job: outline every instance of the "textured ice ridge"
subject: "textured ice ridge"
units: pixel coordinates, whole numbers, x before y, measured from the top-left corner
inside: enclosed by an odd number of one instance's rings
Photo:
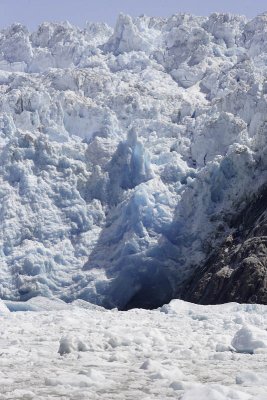
[[[34,34],[17,23],[0,33],[0,298],[26,300],[36,295],[53,296],[69,301],[79,298],[108,307],[158,306],[174,297],[185,280],[229,230],[228,217],[266,182],[267,32],[267,13],[249,21],[242,17],[216,13],[206,17],[177,14],[168,19],[143,17],[134,18],[120,14],[114,30],[105,24],[87,24],[83,30],[66,23],[43,23]]]

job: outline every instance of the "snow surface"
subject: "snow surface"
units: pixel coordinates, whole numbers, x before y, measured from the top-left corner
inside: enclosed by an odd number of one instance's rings
[[[0,315],[6,314],[10,312],[8,308],[2,300],[0,298]]]
[[[0,370],[1,400],[36,399],[40,400],[57,399],[71,400],[92,399],[132,399],[151,400],[156,399],[201,400],[265,400],[267,395],[267,306],[257,305],[241,305],[234,303],[216,306],[201,306],[174,300],[169,304],[152,311],[136,309],[125,312],[104,309],[79,300],[59,310],[57,301],[49,300],[38,297],[35,301],[36,311],[14,312],[0,316]],[[258,335],[265,346],[254,346],[254,352],[241,352],[233,347],[241,343],[235,339],[246,326]]]
[[[125,307],[138,292],[150,308],[166,303],[176,294],[177,289],[208,253],[229,230],[228,219],[266,180],[267,32],[267,13],[249,21],[244,17],[213,13],[209,18],[178,14],[167,19],[119,15],[115,30],[104,24],[88,24],[84,30],[66,23],[43,23],[34,34],[18,23],[0,32],[0,253],[1,260],[0,297],[11,300],[25,300],[39,295],[71,301],[78,298],[108,307]]]

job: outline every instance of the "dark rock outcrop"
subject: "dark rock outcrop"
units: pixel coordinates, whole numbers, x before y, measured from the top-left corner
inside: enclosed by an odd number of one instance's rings
[[[230,222],[231,234],[224,240],[223,244],[212,253],[204,263],[194,274],[188,282],[183,291],[181,297],[185,300],[203,304],[218,304],[232,301],[242,303],[260,303],[267,304],[267,187],[265,186],[255,197],[248,202],[246,207]]]

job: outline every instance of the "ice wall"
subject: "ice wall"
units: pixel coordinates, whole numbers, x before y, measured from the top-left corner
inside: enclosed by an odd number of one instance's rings
[[[18,23],[0,32],[0,298],[25,300],[38,295],[55,296],[68,301],[80,298],[108,307],[157,306],[173,297],[186,278],[228,231],[228,216],[241,206],[266,180],[266,114],[267,16],[263,14],[248,22],[244,17],[219,14],[204,17],[179,14],[166,19],[159,18],[119,16],[114,30],[104,24],[88,24],[83,30],[66,23],[43,23],[34,34]]]

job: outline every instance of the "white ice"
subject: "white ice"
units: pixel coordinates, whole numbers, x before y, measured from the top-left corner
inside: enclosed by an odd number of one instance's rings
[[[135,294],[150,286],[158,289],[147,295],[153,306],[168,302],[176,293],[178,287],[230,230],[228,220],[266,180],[266,105],[267,15],[263,14],[250,21],[243,17],[220,14],[202,17],[178,14],[169,18],[159,18],[119,16],[115,30],[104,24],[87,24],[83,30],[68,23],[43,23],[34,34],[18,23],[0,31],[0,254],[1,260],[0,299],[25,300],[38,295],[53,296],[69,301],[79,298],[102,306],[123,308]]]
[[[126,312],[96,308],[88,303],[87,310],[82,302],[67,305],[60,310],[57,302],[39,297],[36,302],[36,311],[16,312],[0,315],[0,370],[1,400],[15,400],[36,399],[40,400],[57,399],[71,400],[92,399],[150,400],[155,399],[206,400],[265,400],[267,395],[267,340],[266,336],[267,316],[267,306],[230,304],[215,306],[199,306],[175,300],[160,309],[151,311],[134,309]],[[258,347],[253,353],[234,348],[231,344],[237,344],[235,337],[245,325],[261,336],[263,346]]]

